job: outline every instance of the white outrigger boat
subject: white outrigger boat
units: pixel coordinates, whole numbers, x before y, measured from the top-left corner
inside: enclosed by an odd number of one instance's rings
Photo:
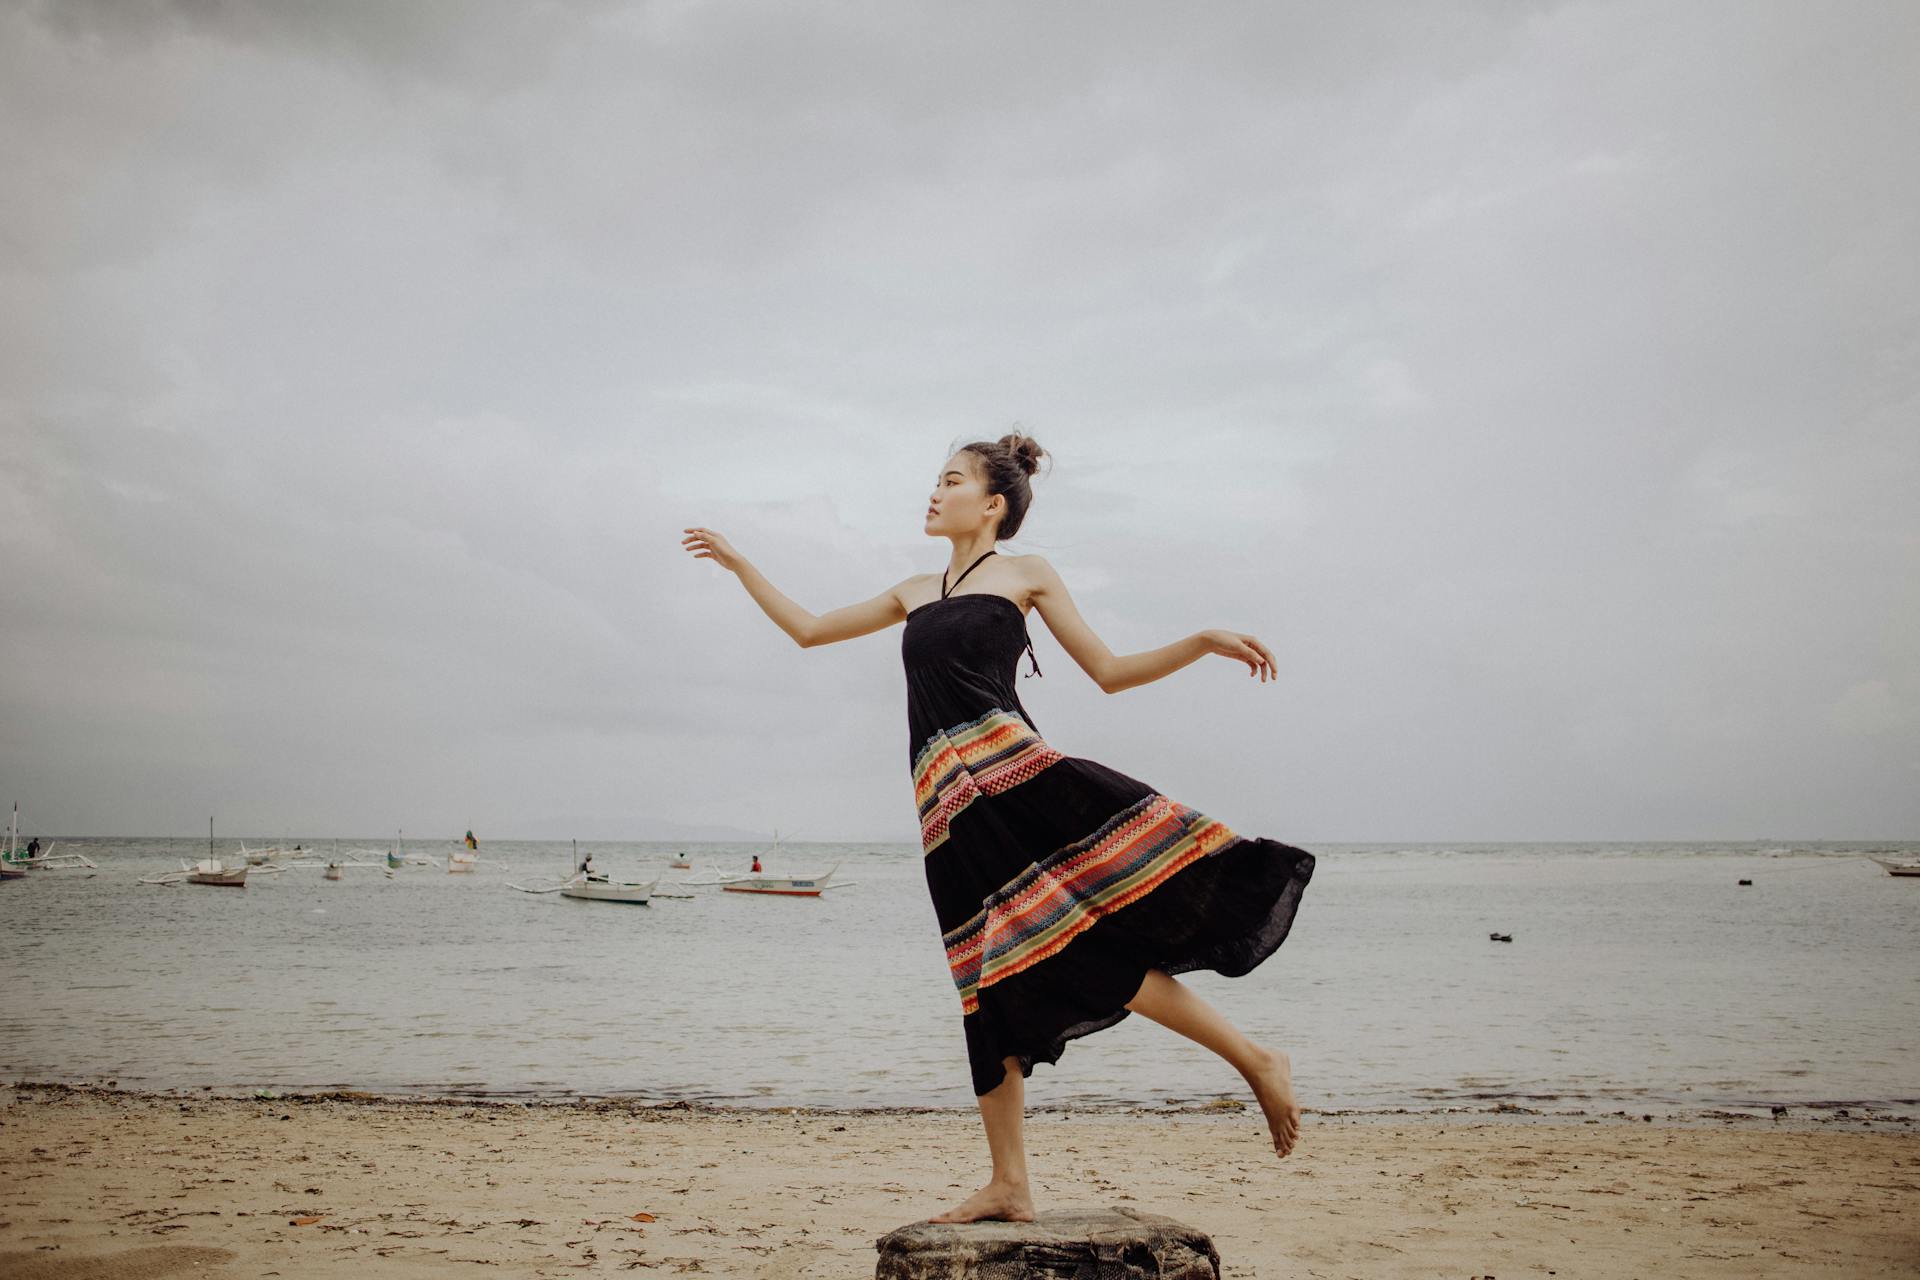
[[[210,817],[209,827],[208,856],[192,864],[182,860],[180,871],[140,879],[142,884],[169,885],[184,882],[189,884],[216,887],[245,887],[250,870],[262,874],[273,874],[285,871],[285,867],[269,863],[253,867],[246,858],[244,844],[241,860],[234,862],[224,862],[213,853],[213,823]]]
[[[509,882],[508,887],[529,894],[557,894],[579,900],[617,902],[649,906],[660,878],[645,882],[614,881],[606,873],[592,870],[590,853],[584,864],[578,855],[576,840],[572,859],[573,871],[567,878],[548,885],[523,885]],[[669,894],[661,896],[687,896]]]
[[[1889,875],[1896,877],[1920,877],[1920,862],[1895,862],[1875,857],[1870,859],[1885,869]]]
[[[203,859],[194,865],[185,878],[189,884],[223,887],[244,887],[249,871],[255,869],[246,863],[229,868],[218,859]]]
[[[189,884],[218,887],[245,887],[250,870],[268,874],[284,869],[275,866],[251,867],[243,861],[230,865],[215,857],[208,857],[191,864],[182,861],[180,870],[153,877],[142,877],[140,882],[145,884],[168,885],[184,882]]]
[[[837,862],[824,873],[793,875],[774,875],[766,873],[759,865],[759,856],[755,855],[755,868],[748,873],[736,875],[721,874],[710,879],[682,881],[687,885],[717,885],[726,892],[787,896],[820,896],[825,890],[852,887],[855,882],[834,880],[842,862]],[[779,857],[781,852],[781,837],[776,830],[773,850],[768,856],[770,861]]]
[[[833,879],[842,864],[838,862],[825,873],[805,876],[778,876],[750,873],[742,876],[722,877],[718,882],[724,892],[768,894],[791,896],[819,896],[828,889],[850,887],[853,882],[834,883]]]
[[[13,807],[5,848],[0,851],[0,881],[24,878],[29,870],[83,870],[90,873],[97,870],[97,863],[78,853],[54,854],[55,844],[49,844],[45,849],[30,853],[18,847],[19,811],[17,801]]]
[[[635,882],[617,882],[605,877],[588,875],[577,875],[559,888],[561,896],[581,900],[614,902],[649,905],[658,880],[641,883]]]
[[[649,906],[659,879],[646,882],[621,882],[602,875],[577,872],[572,876],[556,884],[541,886],[530,886],[510,883],[508,887],[529,894],[556,894],[579,900],[616,902]]]

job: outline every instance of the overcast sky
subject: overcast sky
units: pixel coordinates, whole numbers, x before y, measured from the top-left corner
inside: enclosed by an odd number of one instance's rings
[[[678,550],[683,525],[715,526],[796,600],[824,611],[946,562],[920,517],[949,446],[1021,425],[1054,454],[1015,550],[1048,555],[1117,652],[1224,625],[1260,634],[1281,659],[1278,686],[1212,658],[1145,689],[1103,696],[1034,621],[1043,677],[1019,688],[1043,734],[1248,832],[1311,842],[1920,836],[1920,5],[1887,3],[1249,5],[288,3],[3,2],[0,21],[0,782],[41,834],[254,833],[642,838],[689,827],[797,830],[803,839],[915,840],[898,629],[821,651],[794,648],[727,574]]]

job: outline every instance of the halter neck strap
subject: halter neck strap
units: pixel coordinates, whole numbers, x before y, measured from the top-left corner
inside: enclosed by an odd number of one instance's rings
[[[967,575],[987,558],[996,554],[996,550],[990,549],[971,564],[954,580],[951,586],[947,585],[946,577],[947,571],[943,570],[942,580],[943,584],[941,598],[947,598],[953,590],[957,588]]]

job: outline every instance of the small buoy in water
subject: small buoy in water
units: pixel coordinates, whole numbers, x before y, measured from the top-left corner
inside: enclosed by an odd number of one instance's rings
[[[1494,932],[1489,935],[1491,941],[1500,942],[1511,942],[1514,937],[1510,934],[1506,934]]]
[[[1750,879],[1739,879],[1737,883],[1740,886],[1751,886],[1754,882]]]

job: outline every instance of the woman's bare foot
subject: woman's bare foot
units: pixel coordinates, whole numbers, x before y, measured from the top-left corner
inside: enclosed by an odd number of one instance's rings
[[[1247,1078],[1267,1120],[1277,1154],[1282,1157],[1287,1155],[1297,1141],[1301,1116],[1291,1087],[1290,1058],[1285,1052],[1263,1051],[1266,1055],[1264,1065]]]
[[[1025,1183],[1015,1184],[996,1180],[989,1183],[962,1203],[927,1221],[934,1223],[966,1223],[985,1220],[1028,1222],[1035,1220],[1034,1204],[1029,1187]]]

